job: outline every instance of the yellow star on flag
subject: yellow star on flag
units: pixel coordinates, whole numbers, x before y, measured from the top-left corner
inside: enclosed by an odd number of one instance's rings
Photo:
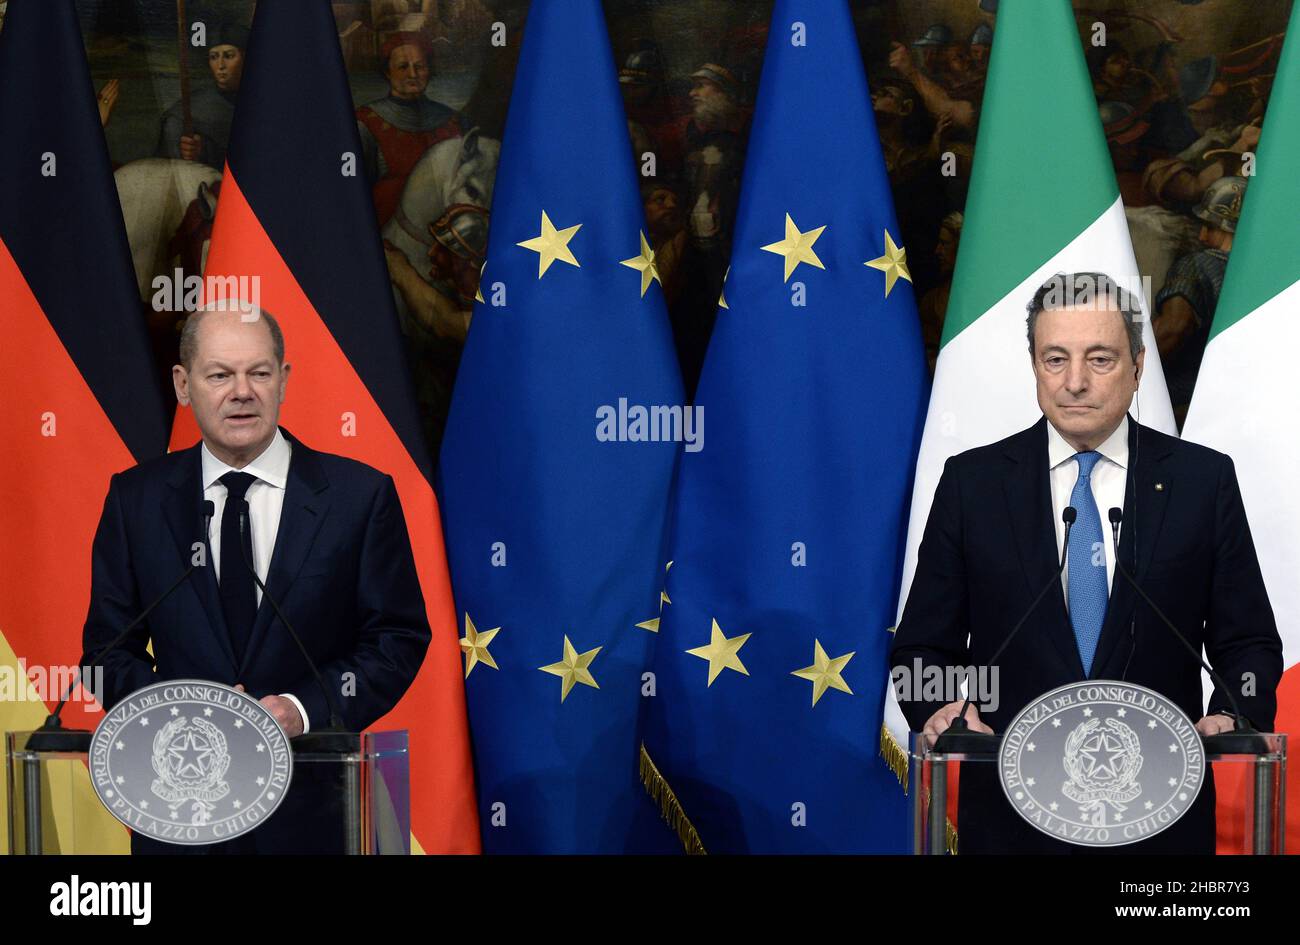
[[[541,667],[538,670],[558,676],[562,679],[561,703],[563,703],[576,682],[595,688],[600,688],[589,670],[591,664],[602,647],[597,647],[578,655],[566,634],[564,638],[564,656],[562,661]]]
[[[852,691],[842,678],[841,673],[855,654],[855,651],[833,659],[829,658],[821,646],[819,640],[814,640],[814,661],[813,665],[792,672],[792,675],[811,681],[813,685],[812,705],[814,707],[828,688],[833,688],[852,695]]]
[[[576,225],[560,230],[556,229],[544,210],[541,216],[541,233],[536,237],[517,243],[519,246],[539,253],[539,268],[538,279],[542,277],[554,261],[559,260],[580,268],[580,265],[567,245],[583,224]]]
[[[501,628],[496,628],[479,633],[467,612],[465,612],[465,635],[459,642],[465,658],[465,679],[480,662],[494,669],[499,669],[493,657],[488,651],[488,647]]]
[[[651,632],[658,632],[659,630],[663,606],[665,603],[672,604],[667,594],[666,587],[661,590],[659,610],[659,615],[653,618],[637,623],[636,627],[647,630]],[[668,570],[672,567],[673,562],[669,560],[665,569],[666,575]]]
[[[910,282],[912,281],[906,262],[906,253],[905,249],[896,245],[886,228],[885,233],[885,255],[864,263],[864,265],[880,270],[885,273],[885,296],[886,299],[900,276]]]
[[[738,652],[752,634],[748,633],[729,638],[724,635],[715,619],[712,619],[711,640],[708,645],[686,650],[688,654],[707,660],[709,664],[708,686],[712,683],[724,669],[731,669],[746,675],[750,675],[738,656]]]
[[[826,269],[813,249],[813,245],[827,227],[823,226],[801,233],[788,212],[785,216],[785,236],[784,240],[761,247],[761,249],[784,257],[784,281],[788,281],[798,264],[807,263],[821,269]]]
[[[640,293],[643,298],[652,281],[659,281],[662,288],[662,281],[656,265],[654,252],[648,243],[643,232],[640,232],[640,240],[641,250],[639,255],[620,262],[619,264],[641,272],[641,282]]]

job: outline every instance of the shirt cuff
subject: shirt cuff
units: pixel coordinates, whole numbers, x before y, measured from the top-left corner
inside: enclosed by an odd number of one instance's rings
[[[297,697],[289,693],[280,693],[281,697],[285,698],[292,702],[297,709],[303,723],[303,730],[301,734],[308,734],[310,727],[309,718],[303,705]]]

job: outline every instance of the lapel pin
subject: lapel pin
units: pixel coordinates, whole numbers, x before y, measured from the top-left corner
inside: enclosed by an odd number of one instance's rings
[[[1164,492],[1164,482],[1156,482],[1154,487],[1156,492]]]

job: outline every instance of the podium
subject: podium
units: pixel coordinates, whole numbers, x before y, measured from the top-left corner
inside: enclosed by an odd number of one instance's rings
[[[295,783],[300,777],[317,785],[325,784],[333,796],[328,806],[337,824],[341,852],[353,855],[401,855],[410,853],[409,750],[407,730],[375,732],[314,732],[291,740]],[[7,828],[10,854],[102,853],[85,848],[86,804],[100,805],[90,788],[87,766],[91,733],[70,731],[42,732],[15,731],[5,733],[5,774],[8,789]]]
[[[1222,852],[1250,855],[1273,855],[1285,853],[1286,811],[1285,799],[1287,736],[1279,733],[1231,733],[1202,738],[1203,749],[1221,795],[1230,787],[1245,799],[1240,809],[1232,812],[1241,822],[1219,825],[1219,836],[1232,838],[1233,848]],[[1000,736],[965,732],[928,746],[926,736],[912,732],[909,754],[909,786],[913,831],[913,853],[917,855],[950,855],[960,852],[960,786],[964,771],[986,782],[996,781],[1001,741]],[[964,817],[978,816],[978,810],[965,810]],[[1007,815],[1017,816],[1007,805]]]

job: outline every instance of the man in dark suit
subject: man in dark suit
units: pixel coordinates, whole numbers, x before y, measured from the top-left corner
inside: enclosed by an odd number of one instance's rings
[[[220,306],[191,314],[182,333],[179,364],[172,371],[178,402],[192,407],[203,442],[142,464],[113,477],[93,546],[91,603],[84,630],[82,666],[96,661],[104,667],[103,704],[110,707],[141,686],[170,679],[197,678],[238,686],[261,700],[290,738],[330,724],[332,702],[345,729],[359,732],[388,712],[405,693],[423,661],[431,633],[402,511],[392,478],[362,463],[313,450],[276,425],[289,374],[281,331],[270,313]],[[133,835],[132,852],[323,852],[341,850],[341,825],[329,808],[328,788],[302,764],[280,809],[255,831],[229,842],[188,849]],[[99,652],[202,552],[208,565],[197,568],[119,648],[101,656]],[[328,698],[250,572],[252,565],[321,671]],[[212,502],[215,513],[205,535],[204,500]]]
[[[1282,667],[1281,645],[1254,548],[1232,462],[1228,456],[1138,425],[1126,415],[1142,375],[1144,353],[1136,301],[1102,273],[1058,274],[1038,290],[1028,307],[1029,346],[1043,418],[1026,431],[950,458],[938,484],[919,552],[917,568],[891,651],[891,665],[898,668],[983,666],[1056,572],[1064,538],[1063,509],[1077,509],[1061,588],[1048,591],[998,661],[996,707],[982,713],[972,705],[964,716],[973,731],[1000,733],[1023,707],[1049,689],[1087,679],[1116,679],[1147,686],[1176,702],[1204,736],[1232,730],[1230,700],[1217,690],[1204,710],[1200,667],[1115,569],[1117,557],[1198,651],[1202,648],[1250,722],[1261,732],[1272,728]],[[962,852],[1068,852],[1075,849],[1038,832],[1011,809],[993,775],[963,766],[958,833]],[[1191,809],[1169,830],[1116,852],[1214,852],[1214,787],[1209,779]],[[962,695],[951,691],[940,699],[900,701],[911,728],[933,736],[944,732],[961,711]],[[1118,550],[1114,546],[1108,512],[1113,507],[1124,511]]]

